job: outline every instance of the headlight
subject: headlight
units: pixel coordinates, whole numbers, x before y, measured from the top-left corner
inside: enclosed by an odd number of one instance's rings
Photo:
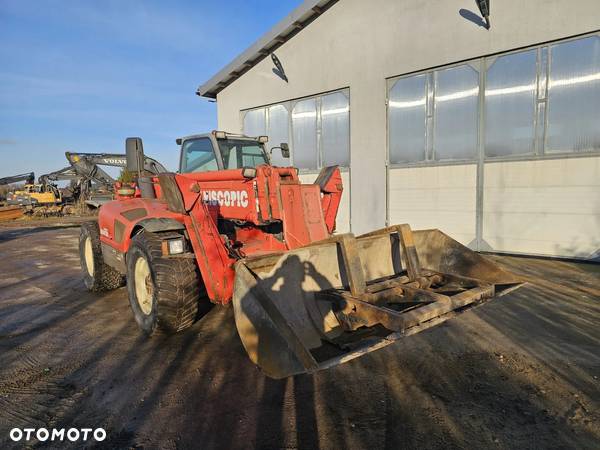
[[[181,239],[174,239],[168,240],[168,253],[171,255],[184,253],[184,247],[185,249],[183,238],[179,238]]]
[[[242,171],[242,175],[246,178],[251,179],[256,177],[256,174],[257,172],[255,168],[243,168]]]

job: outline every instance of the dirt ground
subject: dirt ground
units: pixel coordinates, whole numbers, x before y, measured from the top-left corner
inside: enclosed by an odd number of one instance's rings
[[[29,223],[28,228],[0,227],[0,448],[20,448],[7,437],[12,427],[104,427],[109,434],[102,448],[354,448],[358,449],[403,448],[600,448],[600,270],[598,266],[525,258],[492,256],[501,264],[523,275],[530,283],[515,292],[467,312],[435,328],[328,371],[276,381],[264,377],[247,358],[236,332],[231,308],[215,307],[188,331],[173,337],[144,338],[138,331],[128,305],[125,289],[99,295],[86,292],[81,278],[77,250],[78,222],[63,224],[56,222],[44,225]]]

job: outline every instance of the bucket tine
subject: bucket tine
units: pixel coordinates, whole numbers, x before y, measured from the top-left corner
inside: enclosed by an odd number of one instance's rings
[[[411,282],[419,278],[421,269],[418,254],[416,249],[412,231],[410,225],[406,224],[402,224],[385,228],[361,235],[358,239],[369,237],[385,235],[386,234],[397,233],[402,247],[402,254],[404,257],[408,276]]]
[[[340,236],[339,242],[341,249],[343,261],[345,267],[349,285],[352,295],[358,296],[364,293],[366,289],[366,283],[363,271],[354,236],[349,234],[345,234]]]
[[[418,279],[420,275],[420,265],[418,255],[415,246],[412,231],[408,224],[401,224],[397,228],[403,252],[405,256],[407,271],[410,281],[414,281]]]

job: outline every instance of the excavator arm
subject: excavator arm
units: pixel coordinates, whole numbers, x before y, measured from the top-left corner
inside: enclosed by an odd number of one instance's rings
[[[16,183],[23,181],[26,181],[26,184],[33,184],[35,179],[34,171],[29,173],[22,174],[1,178],[0,179],[0,185],[4,185]]]
[[[65,155],[75,173],[84,180],[95,183],[107,189],[111,190],[116,180],[100,167],[100,165],[114,166],[121,167],[120,165],[115,163],[115,161],[121,161],[123,155],[96,154],[88,153],[74,153],[66,152]],[[111,156],[115,156],[114,160]]]
[[[68,161],[75,167],[79,167],[81,171],[85,170],[90,173],[99,166],[106,166],[119,167],[123,168],[127,167],[127,159],[125,154],[93,153],[80,153],[66,152],[65,154]],[[150,173],[155,174],[169,172],[164,166],[154,159],[144,155],[143,160],[144,170]],[[101,175],[105,174],[112,180],[111,185],[115,181],[102,170],[100,173]]]
[[[127,158],[125,154],[100,153],[65,152],[65,155],[70,164],[74,173],[80,178],[87,204],[93,207],[98,207],[110,199],[105,196],[100,196],[94,201],[88,198],[92,189],[92,183],[112,193],[114,189],[115,179],[99,166],[120,167],[127,168]],[[148,173],[155,175],[161,173],[167,172],[167,169],[158,162],[152,158],[144,156],[143,158],[144,170]]]
[[[60,181],[64,181],[77,180],[81,177],[77,173],[71,166],[67,166],[57,171],[42,175],[38,179],[38,183],[46,185],[51,182]]]

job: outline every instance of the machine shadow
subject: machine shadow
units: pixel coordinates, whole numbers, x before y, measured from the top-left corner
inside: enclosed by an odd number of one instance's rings
[[[73,228],[77,228],[81,225],[76,223],[74,224],[68,224],[52,226],[41,226],[25,228],[14,229],[14,230],[9,229],[5,229],[0,232],[0,243],[10,241],[14,239],[23,238],[37,233],[58,230]]]
[[[259,398],[255,430],[255,448],[286,448],[311,449],[319,448],[319,433],[315,408],[315,388],[313,375],[299,375],[278,380],[262,377],[262,394]],[[279,308],[285,308],[285,300],[303,298],[302,293],[308,278],[317,286],[317,290],[325,290],[333,287],[326,277],[319,273],[313,264],[307,261],[302,262],[298,256],[290,255],[269,277],[260,279],[258,285],[250,289],[249,293],[239,302],[247,317],[256,317],[257,299],[267,297],[277,304]],[[269,364],[276,360],[278,364],[286,364],[288,357],[281,354],[293,352],[282,341],[276,345],[272,342],[261,342],[257,335],[256,348],[249,351],[256,351],[259,365]],[[304,309],[296,308],[297,321],[291,324],[292,329],[311,320]],[[258,320],[273,320],[273,318],[260,314]],[[278,337],[271,336],[275,341]],[[344,441],[338,441],[342,446]]]
[[[63,358],[77,358],[77,367],[59,380],[70,387],[67,397],[45,404],[54,411],[54,426],[104,426],[109,437],[94,448],[274,448],[480,448],[518,444],[523,448],[591,447],[600,437],[592,428],[595,422],[579,422],[572,417],[579,406],[592,412],[598,405],[597,391],[589,373],[598,357],[593,350],[600,337],[591,319],[599,307],[588,299],[599,287],[590,273],[583,282],[572,281],[562,292],[532,283],[553,271],[542,263],[522,271],[518,262],[503,258],[505,267],[530,277],[530,285],[468,312],[447,323],[350,362],[324,371],[275,380],[266,377],[248,358],[236,330],[232,308],[214,307],[190,329],[178,335],[145,337],[138,331],[128,311],[125,291],[117,291],[124,302],[117,307],[111,295],[94,301],[84,295],[57,320],[53,333],[67,333],[78,353],[66,353]],[[275,296],[286,290],[302,289],[308,278],[324,288],[330,286],[311,265],[292,260],[285,271],[276,271],[267,283]],[[558,268],[565,280],[573,276]],[[87,325],[80,327],[85,311]],[[560,363],[568,358],[576,364]]]
[[[600,282],[582,270],[582,279],[574,280],[575,271],[560,267],[555,270],[571,281],[560,293],[554,288],[530,283],[519,290],[474,309],[445,324],[349,363],[323,372],[280,380],[265,379],[256,427],[257,446],[261,448],[301,447],[320,448],[350,447],[355,448],[443,448],[488,447],[510,439],[527,447],[570,447],[575,442],[591,449],[600,437],[594,428],[599,418],[577,419],[581,411],[594,411],[599,403],[596,386],[592,376],[600,361],[596,350],[600,337],[590,318],[599,314]],[[502,266],[513,271],[519,276],[536,274],[538,282],[553,273],[551,262],[542,261],[524,266],[504,257]],[[581,298],[581,292],[597,295]],[[276,285],[274,275],[267,285]],[[301,284],[304,278],[297,278],[293,284]]]
[[[311,314],[311,302],[314,310],[314,293],[334,287],[326,277],[318,272],[311,261],[303,261],[296,255],[289,255],[278,263],[274,272],[267,275],[252,274],[246,278],[238,276],[240,283],[249,282],[255,283],[236,305],[238,309],[236,316],[237,325],[244,345],[251,359],[267,372],[277,377],[304,371],[302,352],[308,351],[312,344],[321,342],[321,335],[316,335],[314,322],[319,319],[318,314]]]

